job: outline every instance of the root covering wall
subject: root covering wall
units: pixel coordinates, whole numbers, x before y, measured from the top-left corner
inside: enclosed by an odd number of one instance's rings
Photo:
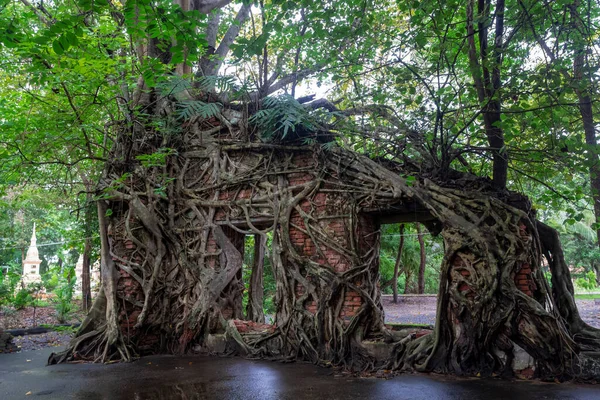
[[[600,333],[579,320],[560,246],[551,229],[538,222],[524,197],[509,193],[496,193],[486,181],[463,175],[448,184],[419,175],[410,165],[380,164],[363,155],[335,147],[281,145],[256,141],[236,130],[207,120],[188,125],[181,135],[164,135],[154,131],[124,130],[100,185],[99,217],[101,230],[103,291],[68,350],[51,358],[51,362],[85,359],[98,361],[127,360],[147,352],[183,353],[205,345],[212,333],[225,333],[231,351],[253,356],[288,360],[303,359],[318,363],[341,365],[354,370],[379,369],[435,371],[477,375],[512,374],[528,370],[523,375],[554,379],[595,379],[600,375],[594,353],[600,349]],[[391,331],[384,326],[378,281],[379,220],[412,212],[444,239],[445,255],[442,265],[437,324],[429,335],[407,330]],[[277,285],[275,302],[277,306],[274,326],[248,333],[248,325],[233,321],[242,317],[242,270],[245,235],[273,236],[266,251]],[[555,281],[551,290],[541,272],[542,256],[548,260]],[[378,343],[388,349],[380,358],[364,343]]]

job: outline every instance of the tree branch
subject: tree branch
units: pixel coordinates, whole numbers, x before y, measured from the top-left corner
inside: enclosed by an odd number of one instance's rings
[[[231,46],[239,34],[242,25],[249,18],[249,12],[251,8],[251,4],[242,6],[237,15],[234,23],[232,23],[216,50],[212,60],[208,64],[206,68],[203,72],[205,76],[213,75],[217,74],[223,63],[225,58],[229,51]]]
[[[192,0],[193,9],[198,11],[201,13],[207,14],[216,9],[222,8],[230,3],[233,0]]]

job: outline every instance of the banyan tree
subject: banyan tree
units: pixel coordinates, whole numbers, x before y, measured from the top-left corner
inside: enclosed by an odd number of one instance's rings
[[[231,0],[177,0],[178,8],[153,8],[149,1],[126,2],[122,10],[112,2],[81,2],[88,10],[81,23],[93,25],[93,14],[108,6],[105,16],[115,19],[118,33],[126,28],[133,39],[125,41],[142,74],[117,86],[118,73],[105,75],[124,94],[116,96],[123,120],[105,125],[112,144],[96,193],[101,243],[101,289],[85,321],[65,351],[51,356],[49,363],[85,360],[101,362],[131,360],[140,355],[162,353],[217,352],[280,360],[303,360],[360,371],[432,371],[465,375],[535,376],[542,379],[600,379],[600,331],[582,322],[574,301],[574,291],[557,232],[537,219],[528,197],[505,189],[508,162],[501,133],[500,104],[490,87],[498,90],[500,67],[483,74],[487,84],[474,72],[479,98],[471,122],[482,116],[494,163],[494,180],[451,169],[449,160],[442,166],[428,158],[426,133],[404,128],[385,104],[348,109],[323,100],[294,99],[297,82],[328,65],[306,57],[307,69],[299,68],[307,46],[281,52],[282,59],[271,59],[256,17],[254,40],[243,42],[259,60],[254,91],[215,91],[217,83],[235,86],[218,74],[251,10],[252,2],[244,1],[228,18],[229,27],[221,26],[219,9]],[[408,328],[397,330],[385,324],[379,282],[380,224],[392,222],[419,222],[444,240],[435,329]],[[349,12],[347,30],[332,35],[323,27],[310,33],[330,59],[362,42],[354,43],[351,36],[366,35],[377,21],[362,19],[368,2],[338,7],[340,12]],[[474,27],[489,29],[470,2],[459,24],[464,31],[447,36],[460,38],[469,31],[468,50],[459,50],[456,57],[468,54],[469,71],[490,66],[491,61],[475,59],[488,54],[484,44],[475,51]],[[276,283],[274,322],[265,325],[261,299],[262,258],[268,258]],[[394,155],[352,151],[346,139],[358,132],[374,143],[383,135],[393,142]],[[247,309],[243,307],[244,286],[242,276],[245,236],[255,236],[255,248]],[[344,125],[360,113],[385,126],[373,134],[357,129],[344,137]],[[312,17],[333,24],[346,23],[324,2]],[[272,2],[290,22],[304,20],[304,10],[289,11],[294,2]],[[206,27],[201,45],[184,36],[186,28],[192,36]],[[112,43],[101,48],[113,58],[119,55]],[[270,25],[263,20],[261,29],[283,29],[276,20]],[[290,85],[291,97],[272,96]],[[168,25],[169,19],[180,15],[185,23]],[[489,55],[501,63],[500,45]],[[543,265],[551,272],[551,285],[542,273]],[[360,60],[376,55],[355,50]],[[53,51],[64,51],[62,35]],[[446,145],[442,152],[452,151],[452,139]],[[318,8],[322,2],[302,2]],[[289,31],[279,41],[292,40]],[[188,85],[180,77],[194,77]],[[150,79],[159,70],[162,79]],[[502,42],[502,27],[495,30]],[[478,40],[487,40],[480,29]]]
[[[418,167],[407,158],[404,163],[373,159],[333,144],[327,133],[299,128],[284,139],[281,133],[263,141],[257,133],[256,121],[244,111],[220,110],[215,116],[168,120],[168,111],[178,109],[177,100],[166,96],[157,115],[177,128],[176,133],[149,120],[136,123],[125,121],[116,128],[118,136],[98,188],[98,214],[100,222],[102,287],[91,311],[65,352],[51,356],[50,363],[79,360],[103,361],[130,360],[141,354],[158,353],[180,354],[200,350],[215,351],[211,344],[219,336],[226,344],[218,351],[279,360],[304,360],[356,370],[411,370],[473,375],[520,374],[548,379],[597,379],[599,375],[600,331],[583,323],[576,308],[571,281],[556,231],[539,221],[526,196],[496,188],[490,180],[452,171],[439,174],[422,161]],[[425,224],[431,233],[443,237],[445,255],[441,267],[436,323],[433,331],[406,329],[396,331],[385,325],[379,286],[379,227],[382,221],[417,221]],[[261,324],[260,267],[252,270],[248,318],[259,323],[243,323],[247,315],[242,308],[244,236],[255,235],[258,251],[270,260],[276,284],[274,324]],[[551,287],[541,272],[546,262],[552,274]],[[515,359],[526,355],[528,361],[515,372]],[[383,356],[372,351],[373,342],[384,349]]]

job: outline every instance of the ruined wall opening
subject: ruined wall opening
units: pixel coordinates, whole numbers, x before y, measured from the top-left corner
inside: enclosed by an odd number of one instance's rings
[[[432,235],[421,222],[401,222],[380,225],[380,251],[379,255],[380,275],[380,283],[384,313],[384,321],[387,326],[394,328],[407,325],[418,327],[430,328],[435,326],[437,297],[439,291],[440,269],[444,253],[442,237]]]
[[[275,301],[276,283],[272,268],[271,258],[272,246],[272,231],[263,235],[253,234],[245,234],[244,243],[244,253],[243,257],[244,263],[242,270],[244,288],[242,302],[245,318],[247,320],[259,323],[274,324],[275,322],[276,305]]]

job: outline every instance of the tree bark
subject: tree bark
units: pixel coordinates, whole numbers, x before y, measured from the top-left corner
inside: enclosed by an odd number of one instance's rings
[[[593,267],[596,277],[596,282],[597,286],[600,286],[600,264],[594,263],[593,262]]]
[[[423,294],[425,289],[425,277],[426,255],[426,251],[422,232],[420,223],[416,223],[417,235],[418,240],[420,247],[420,262],[418,278],[418,294]]]
[[[266,235],[258,235],[254,235],[254,254],[248,294],[247,315],[247,319],[259,323],[265,323],[265,318],[263,309],[264,301],[264,287],[263,283],[264,271],[264,262],[266,242]]]
[[[81,280],[82,300],[82,309],[87,312],[91,306],[91,295],[90,272],[90,266],[92,245],[90,237],[86,237],[85,242],[83,256],[83,260]]]
[[[414,289],[411,284],[412,272],[413,271],[409,268],[405,268],[405,285],[404,294],[409,294],[414,293]]]
[[[574,41],[575,45],[575,49],[573,69],[573,84],[578,100],[578,107],[581,115],[585,137],[585,143],[593,148],[587,152],[588,157],[590,186],[596,223],[600,223],[600,166],[597,147],[596,134],[592,104],[592,97],[590,92],[594,86],[590,75],[588,71],[589,67],[586,55],[588,48],[588,33],[586,30],[590,28],[583,25],[581,15],[578,9],[581,1],[577,0],[569,7],[573,25],[575,27],[576,33]],[[598,244],[600,247],[600,229],[596,229]]]
[[[399,229],[400,237],[399,246],[396,260],[394,268],[393,280],[392,284],[393,290],[393,302],[398,304],[398,282],[399,272],[403,250],[404,244],[404,237],[405,225],[401,224]]]
[[[97,214],[97,207],[94,203],[93,198],[94,183],[84,173],[80,171],[80,175],[86,189],[86,199],[84,219],[85,227],[85,239],[83,255],[82,274],[81,279],[82,301],[82,309],[86,312],[90,310],[92,304],[91,299],[91,289],[90,272],[92,248],[92,241],[91,237],[93,233],[92,221],[96,212]]]
[[[501,121],[501,103],[498,93],[501,86],[501,69],[503,48],[504,14],[505,4],[504,0],[497,0],[495,15],[495,29],[494,46],[492,50],[493,57],[489,57],[488,40],[488,26],[490,26],[490,1],[478,0],[477,5],[477,16],[475,16],[475,0],[470,0],[467,4],[467,40],[469,48],[469,62],[473,80],[481,107],[486,134],[493,158],[493,183],[497,188],[502,189],[506,188],[508,165],[508,156],[506,151],[503,130],[500,125]],[[476,49],[475,36],[478,32],[479,46],[479,54]],[[473,26],[477,20],[477,33]]]

